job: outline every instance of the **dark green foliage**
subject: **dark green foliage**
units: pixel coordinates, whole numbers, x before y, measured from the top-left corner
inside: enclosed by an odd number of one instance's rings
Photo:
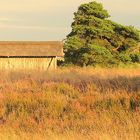
[[[65,63],[70,64],[74,64],[78,65],[83,66],[91,65],[94,66],[98,64],[102,65],[106,65],[124,63],[124,64],[129,63],[139,63],[139,55],[136,54],[140,52],[140,51],[137,47],[140,40],[140,31],[131,26],[124,26],[116,23],[108,19],[106,19],[110,17],[107,11],[103,8],[102,4],[101,4],[94,1],[86,4],[83,4],[79,7],[77,12],[75,14],[74,21],[72,24],[72,31],[67,37],[67,39],[65,43]]]
[[[76,14],[85,16],[86,15],[90,15],[94,16],[98,18],[105,19],[103,18],[108,18],[109,16],[108,12],[105,10],[104,10],[102,5],[98,3],[97,4],[94,0],[94,2],[92,2],[88,4],[82,4],[79,8],[78,12],[74,14],[76,15]]]
[[[65,61],[72,64],[76,64],[77,62],[77,58],[78,60],[79,53],[78,53],[80,49],[84,46],[84,41],[79,38],[80,37],[74,36],[72,37],[68,37],[70,38],[66,41],[65,46]]]
[[[94,66],[98,64],[100,65],[105,64],[111,63],[111,60],[113,56],[112,55],[108,49],[95,45],[87,45],[89,46],[82,47],[79,51],[79,56],[77,60],[77,64],[80,64],[82,66],[86,66],[90,65]]]
[[[129,63],[130,61],[131,63],[131,58],[128,54],[124,53],[120,53],[119,56],[120,61],[124,63],[125,64]]]
[[[138,54],[131,54],[130,56],[133,63],[140,63],[140,53],[136,53]]]

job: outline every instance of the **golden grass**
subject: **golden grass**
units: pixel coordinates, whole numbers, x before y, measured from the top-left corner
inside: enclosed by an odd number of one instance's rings
[[[61,68],[56,71],[50,72],[41,72],[33,71],[28,72],[24,71],[20,72],[8,72],[10,71],[0,72],[0,139],[5,140],[16,140],[20,139],[27,140],[47,140],[45,139],[54,140],[88,140],[92,139],[99,140],[140,140],[140,68],[120,69],[83,68]]]

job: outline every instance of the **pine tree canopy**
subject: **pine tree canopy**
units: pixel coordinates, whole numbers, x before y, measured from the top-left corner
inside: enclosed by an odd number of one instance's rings
[[[94,1],[86,4],[82,4],[78,9],[78,11],[74,13],[74,20],[71,26],[72,27],[72,31],[71,32],[67,37],[65,44],[65,63],[69,64],[73,64],[81,66],[86,66],[90,65],[94,66],[98,65],[102,65],[106,66],[111,65],[118,65],[121,63],[125,64],[132,63],[140,63],[140,46],[138,45],[140,40],[140,31],[134,27],[132,26],[124,26],[120,24],[114,22],[109,19],[110,16],[107,10],[104,9],[101,3],[98,3]]]

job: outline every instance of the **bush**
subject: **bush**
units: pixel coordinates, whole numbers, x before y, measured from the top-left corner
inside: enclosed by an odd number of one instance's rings
[[[132,62],[131,61],[131,57],[128,55],[124,53],[120,53],[122,54],[119,54],[120,61],[124,63],[125,64]]]
[[[79,60],[78,58],[77,63],[81,65],[82,66],[90,66],[88,65],[96,66],[97,64],[100,65],[106,65],[111,62],[111,61],[113,57],[110,51],[107,49],[103,47],[95,45],[89,45],[86,47],[84,47],[79,50]]]
[[[131,54],[130,56],[133,63],[140,63],[140,53],[136,53],[138,54]]]

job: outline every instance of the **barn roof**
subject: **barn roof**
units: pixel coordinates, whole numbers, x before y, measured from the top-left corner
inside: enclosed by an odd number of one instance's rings
[[[51,56],[56,56],[60,57],[64,56],[63,49],[63,43],[59,41],[39,41],[41,42],[37,41],[36,42],[30,41],[0,41],[0,54],[1,58],[3,56],[15,57],[13,56],[24,56],[22,57],[29,56],[45,56],[43,57],[48,56],[46,57]]]

